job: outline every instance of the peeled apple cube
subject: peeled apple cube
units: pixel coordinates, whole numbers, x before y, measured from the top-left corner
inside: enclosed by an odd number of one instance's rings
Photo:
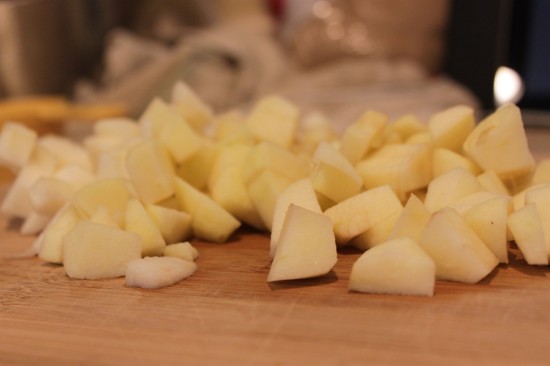
[[[525,204],[534,203],[541,221],[544,233],[547,251],[547,253],[550,257],[550,184],[547,184],[535,189],[530,190],[525,193]]]
[[[494,170],[501,179],[514,179],[530,173],[535,169],[535,161],[529,149],[520,110],[517,106],[509,104],[501,107],[492,114],[480,122],[470,134],[464,142],[463,147],[466,154],[484,170]]]
[[[364,251],[379,245],[384,242],[388,239],[400,216],[402,210],[397,210],[388,217],[381,221],[375,224],[367,230],[359,235],[352,239],[351,244],[355,247],[359,249]]]
[[[429,221],[431,216],[431,212],[427,210],[423,202],[415,195],[411,194],[392,230],[387,239],[393,239],[403,237],[411,237],[417,244],[420,240],[425,227]]]
[[[337,244],[342,245],[347,243],[356,236],[366,231],[376,224],[380,222],[403,209],[401,202],[395,193],[388,185],[366,191],[349,198],[326,210],[324,214],[332,220]]]
[[[443,208],[433,214],[424,231],[419,244],[435,262],[436,268],[436,275],[438,279],[467,283],[476,283],[488,275],[498,265],[498,260],[473,230],[453,208]]]
[[[343,133],[340,140],[340,151],[349,161],[353,166],[365,157],[370,150],[380,145],[383,137],[384,127],[388,119],[387,115],[374,111],[367,111],[355,122],[347,127]]]
[[[98,224],[83,219],[63,238],[63,265],[66,273],[70,278],[87,279],[116,278],[125,275],[127,263],[135,259],[141,259],[141,239],[139,235],[107,226]]]
[[[27,218],[34,210],[29,194],[31,188],[41,177],[50,176],[52,175],[55,167],[50,160],[45,162],[37,161],[31,161],[21,169],[4,198],[0,207],[0,211],[5,214],[23,218]]]
[[[322,213],[321,209],[319,204],[311,182],[308,178],[304,178],[289,185],[277,196],[275,206],[272,223],[270,243],[270,257],[274,257],[283,224],[289,207],[292,204],[305,208],[318,213]]]
[[[193,220],[190,214],[179,210],[155,205],[147,205],[146,210],[159,229],[167,244],[171,244],[186,240],[191,238],[193,234],[192,223]]]
[[[509,215],[507,223],[517,245],[523,255],[526,262],[531,265],[548,265],[549,261],[549,252],[547,249],[547,242],[543,228],[543,224],[541,220],[535,203],[530,203],[520,209]]]
[[[121,226],[124,220],[124,215],[128,200],[133,196],[129,182],[125,179],[121,178],[108,179],[98,180],[83,187],[74,194],[71,201],[75,207],[84,215],[89,217],[95,213],[98,207],[103,206],[107,208],[112,218]]]
[[[164,248],[163,253],[164,256],[178,257],[187,261],[193,261],[197,258],[199,254],[196,248],[195,248],[188,242],[184,242],[178,243],[168,245]]]
[[[532,183],[535,185],[541,183],[550,183],[550,159],[544,159],[538,163],[532,178]]]
[[[507,187],[493,170],[488,170],[478,175],[477,178],[478,181],[482,187],[484,189],[488,191],[505,195],[509,195],[510,193]]]
[[[2,125],[2,130],[0,134],[0,165],[3,165],[15,172],[19,171],[29,160],[36,144],[37,137],[37,133],[31,129],[19,123],[13,122],[7,122]]]
[[[284,148],[270,142],[260,142],[251,149],[244,163],[243,178],[246,184],[266,170],[272,171],[293,181],[306,177],[309,172],[309,168],[308,161],[295,155],[290,151]]]
[[[73,206],[68,202],[52,219],[41,234],[39,256],[41,259],[51,263],[55,263],[59,264],[63,262],[63,239],[67,233],[73,229],[83,218]]]
[[[119,222],[115,221],[115,220],[111,215],[108,210],[107,207],[103,206],[99,206],[96,210],[88,219],[90,221],[94,223],[103,225],[115,228],[121,228],[121,226]]]
[[[171,96],[170,106],[174,111],[180,115],[197,131],[202,131],[212,118],[213,113],[210,107],[186,84],[183,82],[179,81],[173,85]]]
[[[465,169],[471,172],[472,174],[477,175],[481,173],[480,168],[472,161],[468,158],[454,151],[448,149],[440,148],[436,148],[433,153],[433,158],[432,162],[433,166],[432,171],[435,178],[455,168],[460,167]]]
[[[37,144],[55,157],[62,165],[75,164],[79,166],[87,171],[91,172],[93,168],[92,160],[86,150],[81,146],[68,138],[54,135],[46,135],[41,137],[37,140]]]
[[[130,149],[127,154],[126,161],[126,167],[129,178],[139,197],[145,204],[152,204],[174,195],[174,170],[171,162],[164,149],[156,140],[146,140]]]
[[[314,166],[310,176],[315,191],[335,202],[340,202],[359,193],[362,185],[361,178],[349,161],[334,147],[330,144],[326,142],[321,142],[318,146],[312,158]]]
[[[48,225],[52,218],[51,216],[41,215],[33,212],[26,218],[21,227],[19,231],[21,235],[33,235],[38,234]]]
[[[294,141],[298,125],[298,120],[299,112],[298,108],[288,101],[281,97],[277,96],[268,96],[259,101],[245,120],[245,124],[253,135],[260,141],[267,141],[288,149]]]
[[[192,156],[179,164],[176,168],[176,175],[188,182],[200,190],[204,190],[206,188],[208,180],[216,160],[220,152],[220,147],[216,144],[204,139],[202,143],[202,147]]]
[[[465,140],[474,128],[475,124],[473,108],[462,105],[458,105],[439,112],[433,115],[428,122],[428,129],[432,138],[433,143],[436,148],[443,148],[455,151],[460,151]]]
[[[148,256],[161,255],[166,245],[165,241],[157,225],[150,216],[140,201],[135,198],[129,199],[126,208],[124,230],[138,234],[141,238],[141,256]]]
[[[130,287],[137,287],[151,289],[161,288],[173,285],[190,276],[196,271],[197,266],[194,262],[188,261],[175,257],[144,257],[146,258],[135,259],[128,262],[126,266],[125,277],[126,285]]]
[[[69,202],[73,193],[73,189],[70,184],[59,179],[50,177],[40,177],[30,188],[28,194],[30,201],[34,211],[42,215],[53,216],[68,202]]]
[[[392,131],[398,133],[403,141],[405,141],[410,137],[415,134],[428,131],[427,130],[426,124],[419,119],[415,116],[411,114],[407,114],[400,117],[389,125]]]
[[[276,202],[278,196],[291,182],[289,179],[269,170],[265,170],[251,181],[248,184],[248,194],[262,221],[264,226],[270,231],[272,228]]]
[[[326,216],[295,205],[290,205],[281,232],[274,258],[267,278],[268,282],[299,279],[321,276],[327,274],[337,262],[337,253],[331,220]]]
[[[224,209],[216,203],[208,196],[180,178],[176,178],[175,185],[176,196],[181,208],[192,216],[192,226],[195,236],[204,240],[219,243],[225,242],[234,231],[240,226],[240,222]]]
[[[462,168],[456,168],[432,180],[429,185],[424,203],[427,209],[432,212],[436,211],[451,204],[456,201],[473,193],[481,191],[482,188],[475,176],[470,172]]]
[[[423,144],[396,144],[386,145],[372,154],[364,160],[358,163],[356,167],[358,173],[362,179],[364,187],[369,189],[385,185],[390,185],[399,196],[403,198],[406,197],[407,193],[427,186],[432,178],[432,149],[431,144],[427,143]]]
[[[265,226],[250,196],[243,177],[243,173],[247,157],[250,153],[251,147],[244,145],[237,144],[222,147],[208,180],[208,186],[211,198],[218,204],[234,216],[239,220],[260,230],[265,229]]]
[[[348,288],[354,291],[371,293],[409,295],[433,296],[435,283],[435,264],[428,254],[412,239],[404,237],[387,241],[365,252],[353,265],[350,276]]]

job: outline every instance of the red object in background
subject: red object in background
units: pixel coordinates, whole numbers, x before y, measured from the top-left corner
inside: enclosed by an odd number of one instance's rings
[[[286,0],[267,0],[267,6],[270,14],[278,21],[282,21],[284,15],[285,1]]]

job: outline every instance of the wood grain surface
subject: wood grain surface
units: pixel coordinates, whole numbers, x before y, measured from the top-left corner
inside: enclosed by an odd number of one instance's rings
[[[157,290],[145,290],[125,287],[123,278],[97,281],[73,280],[66,277],[62,267],[48,264],[38,259],[5,259],[10,255],[26,249],[34,239],[17,234],[18,223],[2,217],[0,223],[0,365],[351,365],[550,365],[550,267],[528,267],[516,249],[511,248],[511,264],[500,266],[479,284],[470,285],[438,281],[433,298],[361,294],[347,291],[347,284],[352,263],[361,253],[352,249],[341,250],[334,270],[326,277],[269,285],[266,280],[270,264],[267,235],[242,230],[227,244],[192,243],[199,249],[198,271],[191,277],[174,286]],[[539,158],[550,152],[550,135],[532,147]],[[534,142],[541,137],[537,132]]]

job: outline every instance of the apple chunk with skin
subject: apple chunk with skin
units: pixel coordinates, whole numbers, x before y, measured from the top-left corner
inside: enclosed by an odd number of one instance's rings
[[[389,294],[433,296],[435,281],[435,264],[429,255],[413,240],[407,237],[403,237],[387,241],[365,252],[353,265],[348,286],[350,290],[361,292]]]
[[[495,256],[455,210],[451,208],[443,208],[433,214],[425,229],[419,244],[430,256],[436,264],[436,276],[440,279],[468,283],[476,283],[488,275],[498,265],[498,260]]]
[[[132,260],[141,258],[141,239],[139,235],[119,229],[82,220],[70,231],[66,235],[63,240],[63,264],[67,275],[72,278],[85,279],[97,279],[125,276],[127,263]]]
[[[330,271],[337,262],[337,253],[334,235],[332,229],[332,223],[330,219],[322,214],[291,204],[288,209],[282,229],[280,237],[268,277],[268,282],[316,277],[324,275]]]

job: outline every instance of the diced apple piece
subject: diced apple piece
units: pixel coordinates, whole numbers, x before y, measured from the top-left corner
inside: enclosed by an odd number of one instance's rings
[[[464,105],[459,105],[447,109],[433,115],[428,122],[428,128],[432,138],[434,146],[438,148],[445,148],[454,151],[460,151],[465,140],[474,128],[475,123],[473,109]]]
[[[266,170],[251,181],[247,187],[249,196],[263,223],[266,228],[271,231],[273,222],[273,217],[275,210],[276,200],[278,196],[291,182],[288,178],[277,174],[269,170]]]
[[[246,184],[250,182],[265,170],[270,170],[293,181],[306,177],[309,172],[308,160],[298,157],[288,150],[269,142],[262,142],[253,147],[244,163],[243,179]]]
[[[415,134],[425,132],[427,131],[427,125],[415,116],[411,114],[406,115],[402,116],[393,122],[389,125],[392,131],[396,132],[400,135],[402,140],[405,141],[410,137]]]
[[[534,185],[527,188],[517,193],[512,197],[513,201],[514,211],[516,211],[524,207],[525,203],[525,199],[526,193],[532,190],[533,190],[545,187],[550,187],[550,183],[540,183],[535,185]]]
[[[175,162],[179,164],[189,159],[199,152],[203,144],[203,140],[187,122],[180,117],[174,114],[171,119],[164,120],[157,138],[168,151]]]
[[[179,114],[197,131],[202,131],[212,118],[212,110],[190,87],[183,82],[180,81],[173,85],[170,103],[171,108]]]
[[[427,132],[422,132],[416,133],[412,135],[407,139],[405,141],[406,144],[426,144],[433,145],[432,137],[430,133],[426,131]]]
[[[389,239],[394,239],[404,237],[411,237],[417,244],[420,240],[425,227],[431,217],[431,213],[428,211],[423,203],[416,195],[412,194],[409,198],[394,227],[388,238]]]
[[[539,188],[528,190],[525,195],[525,204],[535,203],[537,210],[539,216],[542,223],[546,245],[547,253],[550,257],[550,183]]]
[[[456,201],[461,198],[482,190],[481,186],[474,175],[470,172],[462,168],[456,168],[434,179],[430,182],[424,204],[429,211],[434,212]]]
[[[117,177],[125,178],[129,178],[126,167],[126,162],[128,150],[123,148],[119,148],[99,153],[97,157],[96,166],[96,172],[98,179],[119,178]]]
[[[166,245],[165,241],[158,227],[139,200],[135,198],[129,199],[126,208],[125,221],[124,230],[137,234],[142,238],[141,243],[141,256],[153,256],[162,254],[163,251]]]
[[[196,248],[195,248],[188,242],[181,242],[179,243],[171,244],[166,246],[163,251],[163,255],[166,256],[176,257],[180,258],[184,260],[193,262],[197,258],[199,254]]]
[[[178,118],[176,112],[169,107],[167,103],[158,97],[154,97],[149,103],[139,118],[138,124],[144,137],[149,138],[154,138],[158,137],[166,121]]]
[[[249,195],[247,186],[245,184],[243,176],[246,161],[252,148],[246,145],[235,144],[222,147],[219,155],[212,169],[208,184],[210,195],[215,202],[221,206],[238,219],[260,230],[265,229],[265,226]]]
[[[433,177],[437,177],[455,168],[460,167],[465,169],[471,172],[472,174],[477,175],[481,173],[480,169],[473,161],[466,157],[454,151],[448,149],[442,148],[438,148],[433,151],[433,167],[432,169],[433,173]]]
[[[37,136],[36,132],[22,124],[14,122],[7,122],[2,125],[2,130],[0,134],[0,164],[9,168],[14,172],[17,172],[28,162],[35,147]]]
[[[68,202],[52,219],[41,235],[41,243],[39,253],[39,257],[44,260],[51,263],[63,263],[63,239],[68,232],[71,231],[82,218],[76,209]]]
[[[316,277],[327,274],[337,262],[337,253],[331,220],[322,214],[291,204],[288,209],[283,225],[274,258],[268,276],[268,282]]]
[[[530,203],[509,215],[507,224],[514,237],[515,241],[528,264],[533,265],[548,265],[549,261],[549,257],[547,247],[547,242],[545,238],[545,234],[542,221],[540,217],[535,203]]]
[[[205,190],[212,169],[219,154],[219,146],[207,140],[203,140],[202,146],[200,150],[188,159],[177,166],[176,171],[176,175],[177,175],[200,190]]]
[[[156,203],[174,194],[174,172],[173,167],[166,153],[160,144],[153,140],[146,140],[128,151],[126,162],[126,168],[131,181],[140,199],[145,203]]]
[[[85,186],[75,193],[72,198],[72,202],[76,209],[77,209],[85,215],[89,217],[95,213],[98,207],[103,206],[107,208],[109,213],[113,219],[117,222],[119,227],[123,225],[125,212],[128,200],[133,196],[129,182],[122,178],[115,178],[111,179],[98,180]]]
[[[88,219],[88,221],[99,224],[115,228],[121,228],[120,223],[114,220],[107,207],[103,206],[99,206],[95,211]]]
[[[167,257],[148,257],[141,259],[135,259],[128,262],[126,267],[125,276],[126,285],[130,287],[137,287],[149,289],[153,289],[165,287],[173,285],[190,276],[196,271],[197,267],[195,263],[178,258],[169,256]]]
[[[41,215],[37,213],[33,212],[26,218],[22,225],[19,232],[23,235],[34,235],[40,233],[48,224],[52,220],[52,216],[45,215]]]
[[[63,240],[63,263],[66,274],[71,278],[86,279],[97,279],[125,276],[127,263],[132,260],[141,258],[141,239],[139,235],[111,227],[90,222],[86,220],[82,220],[71,230],[66,234]]]
[[[535,162],[529,150],[522,119],[519,107],[509,104],[499,108],[492,114],[478,124],[465,141],[463,147],[466,154],[484,170],[494,170],[497,175],[503,180],[516,178],[531,173],[535,167]]]
[[[192,223],[192,218],[189,213],[169,208],[156,205],[147,205],[146,207],[147,211],[159,229],[166,243],[169,244],[177,243],[183,240],[186,240],[191,238],[193,234]]]
[[[436,275],[438,279],[469,283],[476,283],[488,275],[498,265],[498,260],[460,215],[453,208],[443,208],[433,214],[425,228],[423,235],[419,243],[422,247],[434,261],[436,266]]]
[[[364,232],[352,239],[351,244],[355,247],[359,249],[364,251],[374,247],[388,240],[388,238],[396,224],[403,210],[398,210],[391,215],[385,219],[375,224],[370,228]]]
[[[366,231],[376,224],[384,220],[397,212],[401,212],[403,207],[399,199],[393,190],[388,186],[382,186],[358,194],[343,201],[325,211],[325,215],[329,217],[333,222],[337,245],[343,245],[347,243],[356,236]]]
[[[534,185],[542,183],[550,183],[550,159],[544,159],[538,163],[532,178],[532,184]]]
[[[429,255],[412,239],[405,237],[387,241],[365,252],[353,265],[349,281],[348,288],[353,291],[372,293],[408,295],[433,296],[435,284],[435,264]]]
[[[213,132],[214,141],[221,142],[239,130],[244,126],[244,121],[245,117],[241,111],[235,109],[215,116],[212,123],[214,131]]]
[[[482,188],[488,191],[505,195],[509,195],[510,193],[507,187],[493,170],[488,170],[481,174],[476,177]]]
[[[284,220],[289,206],[292,204],[302,207],[314,212],[322,213],[319,203],[311,182],[308,178],[304,178],[289,185],[277,196],[272,223],[270,243],[270,255],[272,259],[274,257]]]
[[[87,152],[83,147],[69,139],[64,137],[52,135],[46,135],[39,138],[37,144],[43,148],[55,157],[62,165],[75,164],[92,173],[93,167],[91,159]]]
[[[96,176],[90,172],[75,164],[67,164],[54,172],[53,177],[61,180],[70,184],[74,192],[75,191],[92,182],[96,180]]]
[[[175,178],[175,189],[176,197],[182,209],[190,214],[193,218],[192,223],[193,232],[197,237],[208,241],[221,243],[226,241],[233,232],[240,226],[240,222],[224,209],[216,203],[208,196],[180,178]]]
[[[505,195],[499,197],[491,198],[479,203],[468,210],[462,215],[466,222],[471,227],[498,259],[500,263],[508,263],[507,238],[507,226],[508,214],[511,207],[510,203],[511,199]]]
[[[392,145],[386,145],[355,166],[357,171],[362,178],[365,188],[369,189],[388,184],[390,185],[401,198],[405,198],[407,193],[427,186],[432,178],[432,149],[430,144],[396,144]]]
[[[73,187],[68,183],[56,178],[50,177],[40,177],[29,189],[28,195],[33,209],[36,213],[50,217],[54,215],[70,200],[73,193]]]
[[[4,214],[23,218],[27,218],[33,211],[33,207],[29,195],[30,188],[35,184],[37,180],[43,177],[52,175],[55,167],[54,162],[47,159],[45,160],[33,160],[31,157],[31,161],[23,167],[12,184],[3,201],[0,210]]]
[[[277,96],[268,96],[260,100],[254,107],[246,119],[245,124],[253,135],[260,141],[267,141],[288,149],[294,141],[297,130],[299,112],[298,108],[288,101],[281,97]]]
[[[337,139],[338,135],[331,123],[325,115],[319,112],[311,112],[304,116],[301,122],[301,131],[297,138],[300,151],[310,154],[314,152],[321,141],[329,142]]]
[[[335,202],[340,202],[359,193],[362,185],[362,179],[348,160],[334,147],[330,144],[322,141],[318,146],[313,156],[314,167],[311,176],[312,183],[315,190],[331,200]]]
[[[380,146],[384,135],[384,128],[389,117],[382,113],[374,111],[367,111],[355,122],[348,126],[343,133],[340,140],[340,151],[348,160],[352,165],[356,165],[360,161],[367,155],[370,149]]]

